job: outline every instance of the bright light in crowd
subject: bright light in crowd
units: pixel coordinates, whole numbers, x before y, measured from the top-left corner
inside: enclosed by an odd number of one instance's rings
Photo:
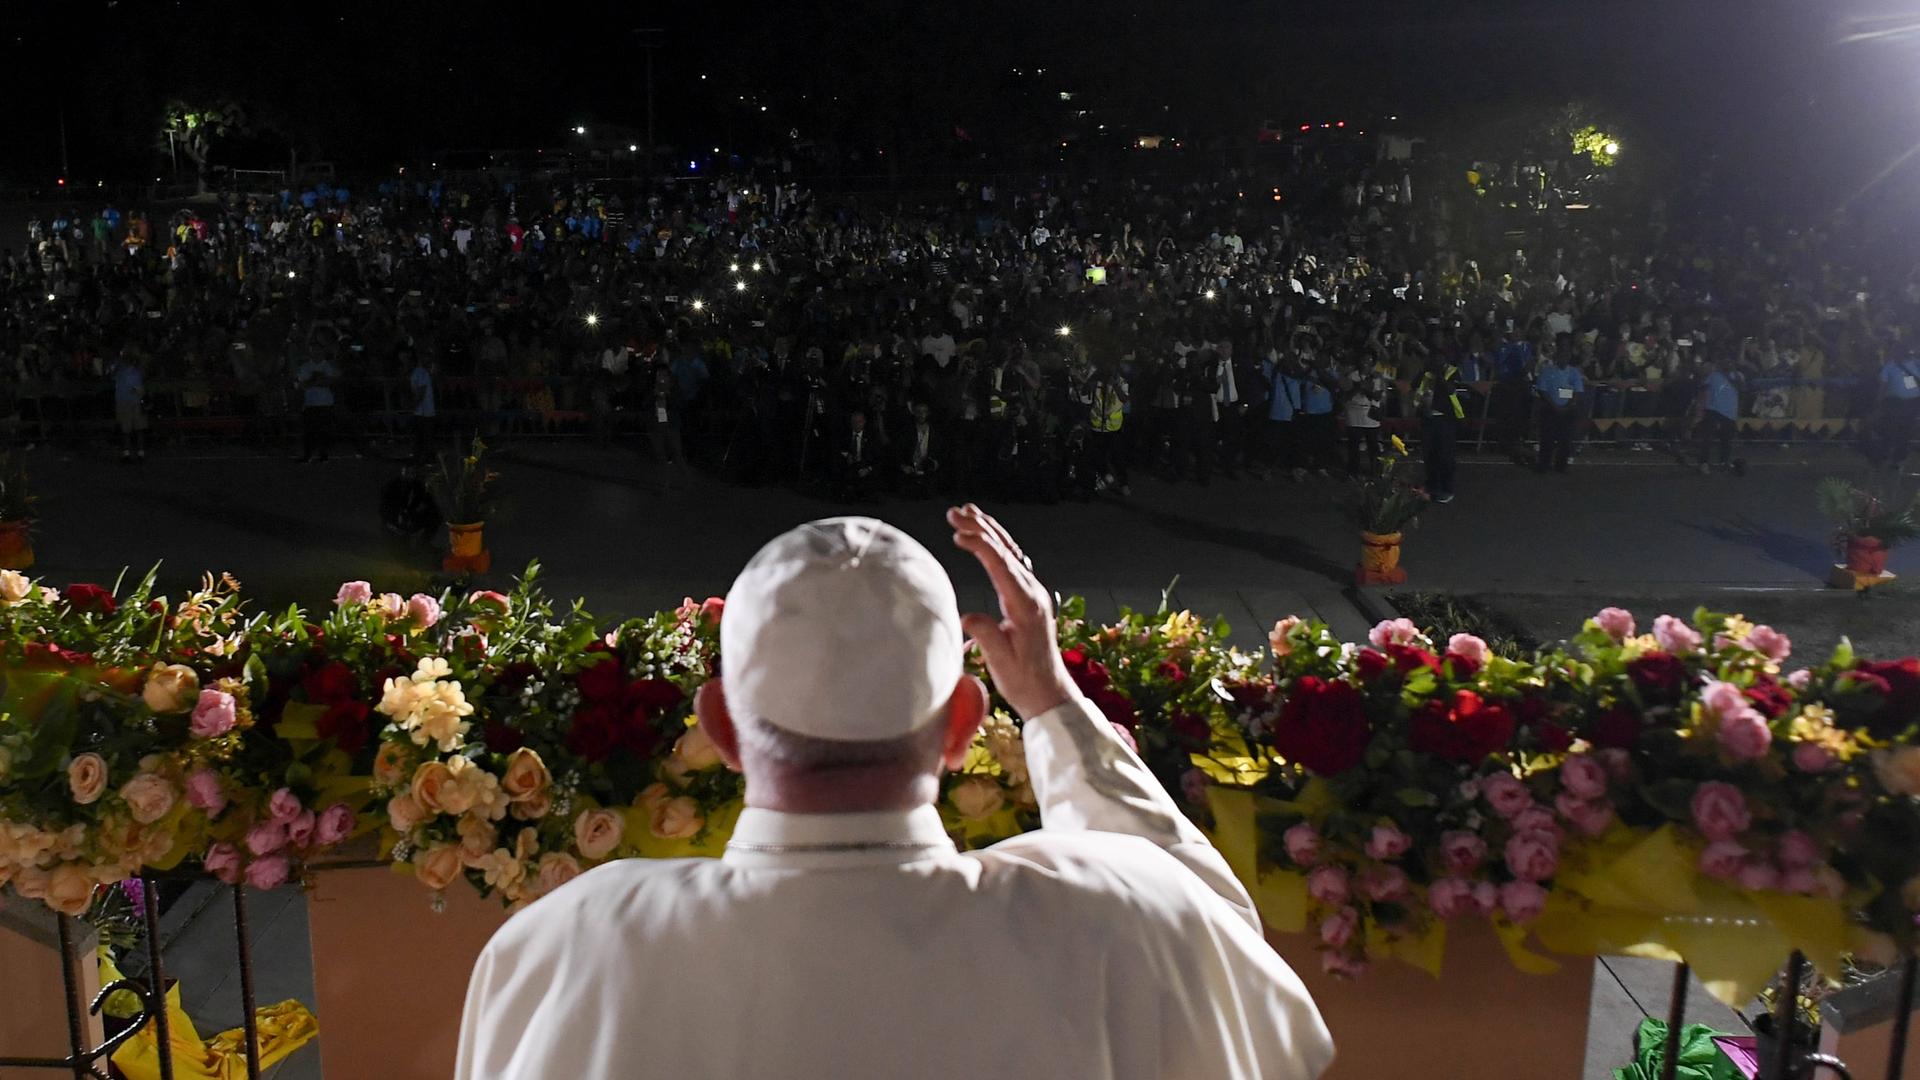
[[[694,299],[691,303],[692,311],[699,312],[704,310],[704,301],[700,299]]]
[[[1203,295],[1205,299],[1211,301],[1216,299],[1216,290],[1209,288],[1205,290]]]
[[[574,130],[577,135],[585,135],[587,130],[585,126],[581,125],[582,126],[576,126]]]
[[[287,273],[287,277],[290,279],[294,279],[296,276],[296,272],[290,269]]]
[[[1056,331],[1057,336],[1064,337],[1070,336],[1072,332],[1071,326],[1062,324]]]
[[[630,153],[637,152],[637,144],[629,144],[628,148]]]
[[[1610,156],[1619,154],[1620,146],[1617,141],[1609,141],[1604,144],[1604,152]]]
[[[49,292],[51,293],[46,294],[46,299],[48,302],[52,302],[56,300],[56,294]]]
[[[747,284],[743,281],[736,281],[734,288],[738,292],[744,292],[747,288]]]
[[[591,328],[597,326],[599,322],[599,316],[595,313],[590,312],[586,315],[584,320],[586,325]]]
[[[729,267],[730,272],[738,273],[739,269],[739,263],[735,260],[734,262],[730,262]]]
[[[752,263],[750,268],[752,272],[759,273],[762,268],[762,264],[757,260]]]

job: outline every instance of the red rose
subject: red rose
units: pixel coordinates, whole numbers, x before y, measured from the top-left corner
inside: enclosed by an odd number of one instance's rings
[[[566,744],[569,750],[591,762],[604,761],[613,751],[621,737],[621,714],[615,706],[604,702],[585,706],[576,711],[566,737]]]
[[[619,731],[619,746],[639,759],[651,756],[662,740],[661,734],[652,721],[652,715],[644,708],[635,707],[628,711]]]
[[[1413,714],[1410,732],[1412,749],[1449,760],[1473,763],[1508,745],[1516,728],[1512,713],[1503,705],[1486,701],[1471,690],[1458,690],[1449,702],[1431,701]]]
[[[67,587],[62,596],[73,610],[83,612],[97,612],[108,615],[114,614],[118,606],[111,592],[96,584],[77,583]]]
[[[1387,655],[1392,661],[1395,668],[1401,675],[1405,676],[1423,668],[1431,671],[1436,675],[1440,674],[1440,659],[1432,653],[1419,647],[1391,643],[1387,643],[1384,648]]]
[[[1370,682],[1389,669],[1391,665],[1387,656],[1370,648],[1363,647],[1358,651],[1355,661],[1356,670],[1363,681]]]
[[[647,716],[653,716],[678,705],[685,699],[685,695],[677,685],[666,679],[637,679],[627,685],[622,701],[627,709],[644,711]]]
[[[1139,719],[1138,712],[1131,700],[1124,695],[1104,686],[1086,692],[1090,700],[1109,722],[1130,729],[1136,725]]]
[[[1867,722],[1868,732],[1878,739],[1890,739],[1902,733],[1920,717],[1920,658],[1910,657],[1892,661],[1862,661],[1857,664],[1854,674],[1876,677],[1885,685],[1885,700]]]
[[[494,687],[505,693],[514,694],[519,692],[534,675],[538,673],[538,669],[534,664],[524,661],[517,661],[501,668],[493,683]]]
[[[1210,742],[1212,733],[1210,725],[1204,715],[1179,710],[1174,712],[1169,725],[1178,739],[1185,744],[1192,746],[1204,746]]]
[[[331,704],[344,701],[358,696],[359,690],[358,681],[352,669],[342,662],[335,661],[327,664],[308,675],[302,681],[302,688],[309,702],[317,704]]]
[[[1769,719],[1776,719],[1786,714],[1794,706],[1791,692],[1777,682],[1773,677],[1763,674],[1757,677],[1755,684],[1744,691],[1744,695],[1756,709]]]
[[[1542,720],[1530,726],[1541,749],[1551,752],[1563,752],[1571,746],[1573,739],[1571,732],[1560,724]]]
[[[1449,651],[1444,658],[1451,677],[1456,681],[1469,681],[1478,674],[1482,666],[1479,660],[1459,653]]]
[[[1670,654],[1656,650],[1643,655],[1627,665],[1627,674],[1642,695],[1660,700],[1670,700],[1679,694],[1685,683],[1687,674],[1685,664]]]
[[[1588,730],[1587,737],[1596,747],[1607,748],[1632,749],[1637,743],[1643,724],[1638,712],[1623,706],[1617,706],[1595,718]]]
[[[156,614],[166,611],[166,606],[164,602],[157,598],[149,600],[146,607],[147,612]]]
[[[497,719],[489,719],[484,725],[484,743],[489,750],[497,753],[508,754],[524,745],[524,738],[518,730]]]
[[[1362,762],[1372,734],[1359,689],[1343,681],[1328,682],[1316,676],[1304,676],[1294,683],[1271,734],[1273,746],[1283,758],[1323,776],[1339,775],[1356,767]]]
[[[1110,674],[1106,666],[1097,660],[1092,660],[1084,650],[1076,648],[1062,651],[1062,659],[1070,675],[1082,693],[1092,698],[1099,692],[1110,686]]]
[[[584,701],[595,703],[617,701],[622,695],[627,685],[621,665],[617,660],[597,662],[580,670],[576,677],[576,684]]]
[[[1187,678],[1187,673],[1181,668],[1179,664],[1171,660],[1165,660],[1158,664],[1155,669],[1157,673],[1175,683],[1184,682]]]
[[[26,642],[21,645],[23,666],[42,669],[65,666],[82,666],[92,663],[93,654],[70,650],[56,644]]]
[[[338,748],[350,755],[356,755],[367,745],[371,733],[368,721],[370,710],[365,702],[354,700],[343,700],[331,705],[315,724],[320,737],[332,739]]]
[[[710,597],[700,605],[699,613],[702,620],[713,626],[718,627],[721,623],[724,614],[725,602],[724,598],[716,597]]]
[[[1529,695],[1521,698],[1512,705],[1519,722],[1523,725],[1533,725],[1551,715],[1552,711],[1551,703],[1543,697]]]

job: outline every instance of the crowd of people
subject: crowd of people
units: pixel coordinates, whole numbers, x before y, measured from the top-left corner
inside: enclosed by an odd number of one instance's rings
[[[1543,215],[1520,242],[1471,189],[1426,191],[1403,161],[1337,168],[1307,159],[1284,171],[1226,170],[1206,181],[992,179],[912,202],[826,198],[776,174],[635,183],[387,178],[355,192],[331,186],[124,212],[112,205],[33,221],[22,248],[0,254],[0,437],[21,444],[115,428],[123,460],[143,460],[157,415],[173,429],[269,440],[297,415],[300,461],[325,461],[339,442],[405,435],[418,459],[448,435],[586,431],[601,439],[638,437],[662,465],[703,464],[740,483],[799,483],[859,501],[888,494],[1047,500],[1127,493],[1138,473],[1200,483],[1242,473],[1293,481],[1365,470],[1395,432],[1424,443],[1431,494],[1450,501],[1452,459],[1464,433],[1545,469],[1566,469],[1580,444],[1603,428],[1631,448],[1674,447],[1690,465],[1730,464],[1739,419],[1851,420],[1880,461],[1898,461],[1920,404],[1920,366],[1904,333],[1920,300],[1920,278],[1864,277],[1843,222],[1769,233],[1660,203],[1591,227],[1574,212]]]

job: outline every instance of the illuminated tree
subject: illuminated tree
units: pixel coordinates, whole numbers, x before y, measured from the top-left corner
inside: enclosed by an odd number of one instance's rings
[[[244,134],[249,126],[245,112],[235,103],[225,100],[197,106],[175,99],[164,107],[160,136],[163,143],[168,149],[185,155],[195,168],[198,187],[203,194],[206,190],[211,152],[217,141]]]

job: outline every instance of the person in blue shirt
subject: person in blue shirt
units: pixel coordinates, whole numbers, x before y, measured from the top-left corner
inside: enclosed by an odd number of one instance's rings
[[[1298,478],[1304,471],[1297,468],[1296,442],[1294,420],[1301,407],[1302,389],[1300,382],[1292,372],[1290,363],[1276,352],[1263,363],[1263,371],[1271,387],[1263,431],[1263,442],[1271,466],[1284,474],[1291,474]]]
[[[1541,368],[1534,381],[1535,394],[1540,403],[1540,443],[1536,466],[1538,471],[1545,472],[1549,467],[1558,472],[1566,472],[1569,466],[1575,425],[1579,414],[1579,398],[1585,389],[1584,377],[1578,369],[1550,348],[1543,346]]]
[[[1335,382],[1331,376],[1310,364],[1303,367],[1300,375],[1301,407],[1295,421],[1301,445],[1300,468],[1314,471],[1321,476],[1330,476],[1330,467],[1335,455],[1336,431],[1333,388]]]
[[[1710,448],[1717,442],[1719,449],[1719,463],[1724,466],[1734,464],[1731,454],[1732,441],[1736,432],[1743,376],[1733,368],[1727,356],[1723,354],[1716,357],[1711,371],[1703,382],[1697,407],[1698,417],[1696,428],[1700,472],[1710,472]]]
[[[1891,470],[1899,470],[1908,454],[1916,419],[1920,414],[1920,358],[1903,346],[1899,352],[1890,352],[1879,377],[1879,409],[1881,421],[1881,464]]]

